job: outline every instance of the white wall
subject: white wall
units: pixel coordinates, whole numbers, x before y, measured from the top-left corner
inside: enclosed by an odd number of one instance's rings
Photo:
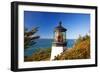
[[[10,69],[9,71],[10,67],[10,52],[11,54],[10,50],[11,52],[10,47],[10,17],[11,19],[10,10],[10,2],[15,0],[1,0],[0,1],[0,73],[11,73]],[[23,1],[28,1],[41,2],[50,3],[54,3],[69,4],[74,4],[89,5],[97,5],[99,10],[99,11],[98,13],[100,13],[100,4],[99,6],[100,0],[20,0]],[[91,73],[91,72],[95,73],[99,73],[100,71],[100,65],[99,67],[83,68],[66,69],[54,70],[37,71],[34,72],[38,73],[42,72],[40,73],[52,73],[50,72],[54,73],[57,72],[55,73],[60,73],[62,72],[67,73],[65,72],[70,73],[88,73],[86,72]],[[99,51],[98,53],[100,57],[100,46],[99,44],[99,48],[98,51]],[[98,26],[100,32],[100,24],[99,26],[98,24],[99,28]],[[97,36],[100,37],[100,34]],[[99,56],[99,60],[100,62],[100,58]],[[100,16],[100,14],[99,14],[97,15]],[[100,17],[97,18],[100,19]],[[98,39],[99,41],[100,39],[100,38]],[[29,72],[32,73],[32,71]],[[19,0],[16,0],[17,1]],[[100,22],[98,23],[99,24]],[[100,44],[100,41],[99,42]]]

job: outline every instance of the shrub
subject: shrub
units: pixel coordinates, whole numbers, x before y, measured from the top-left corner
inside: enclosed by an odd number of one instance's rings
[[[87,35],[83,37],[79,37],[76,41],[73,48],[69,49],[64,52],[59,56],[56,56],[54,60],[65,60],[78,59],[86,59],[90,58],[90,36]]]

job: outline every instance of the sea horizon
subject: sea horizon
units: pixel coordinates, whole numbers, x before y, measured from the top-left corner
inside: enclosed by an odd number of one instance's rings
[[[46,39],[48,38],[44,39],[39,39],[35,40],[36,42],[36,44],[32,46],[31,46],[28,48],[24,50],[24,56],[30,56],[34,53],[41,49],[45,49],[52,48],[52,45],[53,39],[48,39],[50,38]],[[69,48],[72,48],[74,44],[76,39],[67,39],[66,42],[67,42],[67,46],[65,47]]]

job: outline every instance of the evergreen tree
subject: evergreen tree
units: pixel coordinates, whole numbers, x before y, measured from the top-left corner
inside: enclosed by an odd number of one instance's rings
[[[28,30],[28,29],[24,27],[24,49],[26,49],[35,44],[37,42],[35,40],[39,38],[41,37],[34,34],[38,31],[38,27],[33,28],[30,30]]]

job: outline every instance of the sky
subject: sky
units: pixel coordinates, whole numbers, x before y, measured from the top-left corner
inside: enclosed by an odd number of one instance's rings
[[[66,13],[50,12],[40,12],[28,11],[24,11],[24,26],[30,30],[31,29],[34,27],[39,27],[37,33],[35,34],[40,36],[40,38],[53,38],[54,33],[54,29],[57,25],[58,27],[58,25],[60,21],[62,22],[62,26],[67,29],[66,34],[66,39],[76,39],[80,36],[79,35],[83,36],[87,34],[90,30],[90,14],[76,13]]]

